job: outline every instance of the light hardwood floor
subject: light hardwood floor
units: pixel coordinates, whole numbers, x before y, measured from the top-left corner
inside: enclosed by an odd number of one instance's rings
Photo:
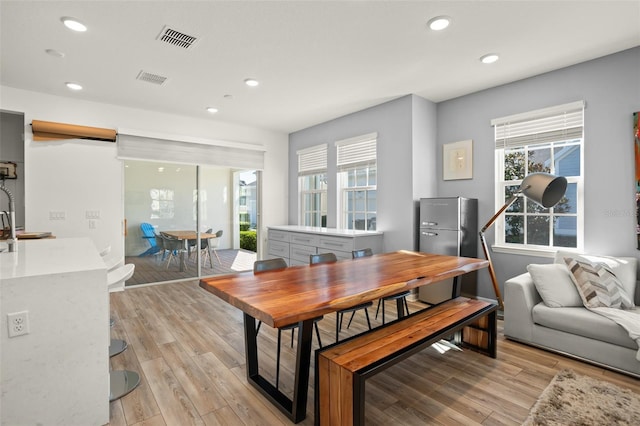
[[[111,313],[116,322],[111,331],[112,337],[125,339],[129,344],[128,350],[110,360],[112,369],[127,369],[139,372],[142,380],[138,389],[110,405],[110,425],[279,425],[292,423],[247,383],[245,375],[242,313],[199,287],[196,280],[137,288],[128,288],[123,292],[111,294]],[[497,360],[466,350],[462,352],[451,350],[443,354],[428,348],[368,380],[366,387],[366,421],[371,425],[479,424],[488,425],[520,425],[539,395],[558,371],[565,368],[612,382],[640,393],[640,382],[635,379],[504,339],[500,331]],[[263,324],[259,334],[259,355],[262,375],[272,379],[275,371],[276,331]],[[291,391],[293,383],[294,348],[290,348],[288,331],[283,339],[280,386],[286,393]],[[328,315],[319,323],[324,344],[335,340],[335,315]],[[313,364],[312,360],[307,418],[300,424],[313,425]],[[346,336],[366,329],[364,314],[357,313],[351,328],[340,335]],[[425,306],[419,302],[410,302],[411,313]],[[388,319],[393,317],[396,305],[389,303],[387,310]],[[373,325],[380,324],[380,317],[375,321],[375,304],[370,313]]]

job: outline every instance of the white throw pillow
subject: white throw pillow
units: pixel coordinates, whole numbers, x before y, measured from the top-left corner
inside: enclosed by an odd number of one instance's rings
[[[632,309],[634,305],[624,290],[620,281],[605,264],[601,263],[593,264],[576,260],[567,256],[564,260],[573,278],[574,283],[583,301],[585,307],[590,308],[606,307]]]
[[[631,301],[635,300],[636,284],[637,258],[633,257],[616,257],[596,255],[586,254],[579,254],[566,251],[558,251],[555,256],[554,263],[565,265],[564,257],[571,258],[579,261],[593,263],[591,264],[601,263],[606,265],[620,281],[626,294]]]
[[[550,307],[579,307],[583,306],[583,302],[573,282],[568,269],[566,265],[554,264],[529,264],[527,269],[531,276],[537,290],[546,305]]]

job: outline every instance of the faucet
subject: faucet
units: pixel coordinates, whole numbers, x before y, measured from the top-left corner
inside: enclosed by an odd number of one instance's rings
[[[15,252],[17,243],[15,223],[15,202],[14,198],[12,194],[4,185],[0,185],[0,190],[6,193],[9,199],[9,213],[3,212],[7,217],[9,221],[10,233],[10,237],[7,239],[8,249],[9,252]]]

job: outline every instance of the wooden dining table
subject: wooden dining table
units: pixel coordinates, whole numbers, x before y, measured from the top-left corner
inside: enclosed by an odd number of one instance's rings
[[[184,251],[180,251],[180,272],[184,272],[186,268],[186,261],[184,255],[189,249],[188,244],[189,240],[197,241],[197,235],[196,231],[190,230],[170,230],[168,231],[162,231],[161,233],[166,235],[183,241],[184,247]],[[217,238],[216,234],[212,234],[204,232],[201,232],[200,235],[201,240],[209,239],[213,238]],[[209,257],[211,260],[211,250],[210,246],[208,247],[209,253]]]
[[[398,251],[350,260],[344,260],[333,263],[291,267],[284,269],[255,274],[251,271],[200,279],[200,287],[217,296],[243,312],[247,380],[296,424],[305,418],[307,400],[312,341],[313,320],[318,317],[366,302],[371,301],[450,278],[454,279],[452,297],[457,297],[460,292],[457,277],[466,273],[488,267],[488,260],[431,254],[409,251]],[[256,319],[276,328],[297,323],[299,327],[293,395],[292,400],[259,374]],[[403,315],[403,310],[398,308],[399,315]]]

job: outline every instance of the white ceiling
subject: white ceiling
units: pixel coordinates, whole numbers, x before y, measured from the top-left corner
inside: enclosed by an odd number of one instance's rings
[[[1,85],[51,94],[215,120],[245,124],[288,133],[412,93],[437,102],[536,75],[640,45],[640,0],[614,1],[286,1],[4,1],[0,1]],[[200,39],[193,48],[186,50],[155,40],[165,25]],[[438,33],[428,30],[425,22],[437,15],[449,15],[453,20],[450,28]],[[89,26],[86,33],[75,33],[63,27],[60,17],[72,16]],[[141,70],[168,77],[162,87],[135,79]],[[501,59],[493,65],[482,65],[478,57],[491,52],[500,53]],[[82,92],[70,92],[63,84],[69,80],[84,85]],[[261,85],[251,89],[242,82],[249,77],[258,79]],[[46,48],[65,53],[63,59],[45,53]],[[204,111],[207,106],[220,108],[215,116]]]

